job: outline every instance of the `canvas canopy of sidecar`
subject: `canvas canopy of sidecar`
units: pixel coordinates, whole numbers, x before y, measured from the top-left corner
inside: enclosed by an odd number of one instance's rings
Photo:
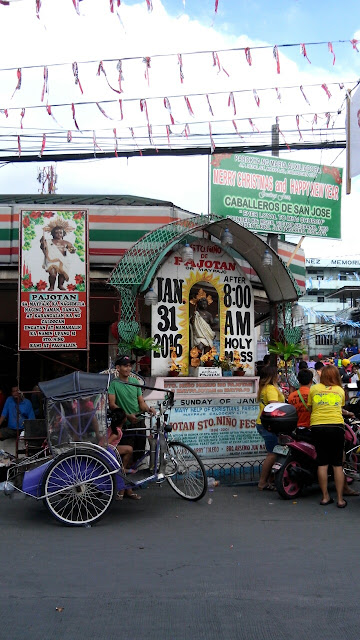
[[[48,381],[39,382],[39,387],[44,396],[45,402],[45,416],[49,446],[53,453],[57,454],[70,448],[75,443],[87,443],[104,445],[106,441],[107,427],[107,390],[109,379],[109,375],[88,373],[77,371],[68,375]]]

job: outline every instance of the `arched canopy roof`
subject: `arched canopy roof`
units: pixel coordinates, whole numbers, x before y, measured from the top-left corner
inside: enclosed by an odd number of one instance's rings
[[[125,255],[119,262],[113,271],[109,279],[109,284],[120,290],[131,289],[133,294],[148,289],[157,270],[168,252],[177,244],[199,231],[205,230],[221,242],[222,233],[227,227],[234,237],[231,251],[234,251],[246,260],[256,272],[261,281],[270,303],[290,302],[298,299],[300,291],[291,273],[275,251],[261,238],[245,228],[233,219],[212,215],[209,216],[196,216],[183,220],[178,220],[153,231],[141,238]],[[265,249],[272,255],[272,266],[263,266],[263,257]]]

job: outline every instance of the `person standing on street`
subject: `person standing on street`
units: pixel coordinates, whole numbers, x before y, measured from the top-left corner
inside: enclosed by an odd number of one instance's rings
[[[261,425],[261,414],[265,406],[271,402],[284,402],[284,396],[281,391],[278,383],[279,375],[276,367],[267,366],[263,369],[259,383],[259,387],[257,399],[259,403],[259,413],[256,422],[256,427],[259,434],[264,440],[267,453],[266,457],[263,463],[258,485],[258,490],[275,490],[274,485],[270,481],[272,467],[276,459],[276,454],[273,453],[273,450],[278,441],[277,437],[274,433],[270,433]]]
[[[3,440],[17,437],[17,433],[22,430],[24,421],[24,419],[30,419],[34,420],[35,416],[31,402],[24,398],[17,385],[16,385],[11,388],[11,396],[9,396],[5,402],[0,419],[0,440]],[[2,426],[6,419],[7,421],[7,426],[2,427]]]
[[[156,411],[153,407],[149,407],[143,398],[140,383],[135,377],[131,376],[131,368],[135,361],[128,356],[124,355],[118,357],[115,363],[115,367],[118,373],[118,377],[111,381],[108,389],[109,407],[112,411],[121,407],[126,412],[126,421],[124,428],[125,433],[119,444],[132,446],[134,452],[133,457],[134,461],[143,455],[145,447],[145,427],[144,420],[139,419],[136,414],[140,412],[144,412],[155,415]],[[126,428],[131,429],[126,435]]]

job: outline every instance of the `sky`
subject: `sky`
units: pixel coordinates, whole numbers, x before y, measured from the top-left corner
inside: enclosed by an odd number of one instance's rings
[[[82,0],[79,4],[80,16],[75,13],[72,0],[42,0],[39,21],[35,12],[35,0],[17,0],[6,6],[0,5],[0,109],[9,109],[9,119],[0,113],[0,135],[4,140],[11,129],[22,135],[54,129],[64,136],[69,128],[74,131],[74,142],[79,150],[88,135],[77,135],[69,107],[52,109],[58,123],[42,111],[29,108],[39,104],[43,82],[42,69],[28,70],[23,67],[77,61],[84,94],[80,94],[69,66],[49,67],[48,103],[52,105],[83,101],[116,101],[102,104],[109,118],[104,117],[96,107],[76,107],[76,117],[83,130],[95,130],[99,146],[104,132],[131,126],[137,132],[146,131],[146,121],[138,106],[139,98],[147,98],[150,123],[164,125],[169,122],[169,114],[155,96],[226,92],[248,89],[247,93],[236,95],[237,116],[262,117],[262,140],[270,139],[270,129],[276,115],[281,116],[280,127],[295,129],[294,113],[341,111],[331,122],[335,128],[344,126],[344,90],[339,89],[339,82],[352,89],[360,76],[360,55],[349,42],[360,37],[360,6],[358,0],[347,0],[345,12],[335,0],[315,3],[308,0],[219,0],[215,15],[215,0],[152,0],[153,11],[149,12],[145,1],[124,0],[112,15],[109,10],[110,0]],[[208,161],[206,157],[134,157],[57,163],[58,193],[130,194],[170,201],[189,211],[200,213],[208,211]],[[360,201],[360,177],[352,179],[352,195],[346,196],[343,187],[341,241],[305,239],[303,246],[308,257],[360,256],[358,212]],[[39,167],[49,165],[40,161],[29,164],[16,163],[0,166],[0,193],[37,193],[39,186],[36,179]],[[81,61],[136,58],[123,64],[124,121],[119,123],[116,103],[119,96],[109,89],[103,75],[96,76],[97,62],[85,66]],[[345,150],[299,151],[282,154],[289,159],[345,167]],[[194,121],[209,121],[209,115],[198,97],[190,99],[197,118],[188,115],[185,103],[172,97],[171,104],[176,123],[189,121],[194,132]],[[307,58],[301,55],[300,46],[279,48],[281,73],[277,74],[272,49],[274,45],[318,42],[325,44],[306,46]],[[220,69],[213,66],[209,56],[186,56],[186,52],[219,51]],[[211,95],[213,110],[223,113],[230,109],[221,96]],[[247,65],[243,52],[232,53],[228,50],[247,46],[252,49],[252,66]],[[178,52],[183,54],[184,84],[179,83]],[[320,89],[309,86],[325,82],[331,89],[331,101]],[[311,109],[298,91],[284,88],[303,84]],[[117,76],[109,63],[105,65],[111,85],[116,86]],[[261,92],[261,88],[280,87],[281,104],[274,93]],[[15,92],[17,67],[23,68],[21,88]],[[143,57],[150,56],[149,82],[145,77]],[[27,106],[21,131],[18,111],[10,110]],[[304,116],[300,121],[301,129],[310,128],[311,121]],[[262,105],[257,110],[252,92],[255,87]],[[208,134],[208,122],[198,126],[199,134]],[[328,47],[327,42],[333,42],[336,63]],[[159,54],[176,54],[158,58]],[[291,113],[291,126],[286,116]],[[267,45],[269,49],[255,49]]]

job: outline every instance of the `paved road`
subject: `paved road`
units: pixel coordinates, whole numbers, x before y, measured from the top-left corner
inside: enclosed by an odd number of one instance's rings
[[[153,486],[142,491],[143,501],[116,503],[101,522],[91,528],[71,529],[57,524],[39,503],[18,495],[12,500],[0,495],[1,563],[0,637],[9,640],[119,640],[218,640],[224,638],[251,640],[359,640],[359,548],[360,498],[351,498],[347,509],[341,510],[332,505],[326,508],[320,507],[318,489],[294,503],[280,500],[275,493],[257,491],[256,487],[220,487],[215,490],[213,502],[188,503],[177,497],[168,486]]]

